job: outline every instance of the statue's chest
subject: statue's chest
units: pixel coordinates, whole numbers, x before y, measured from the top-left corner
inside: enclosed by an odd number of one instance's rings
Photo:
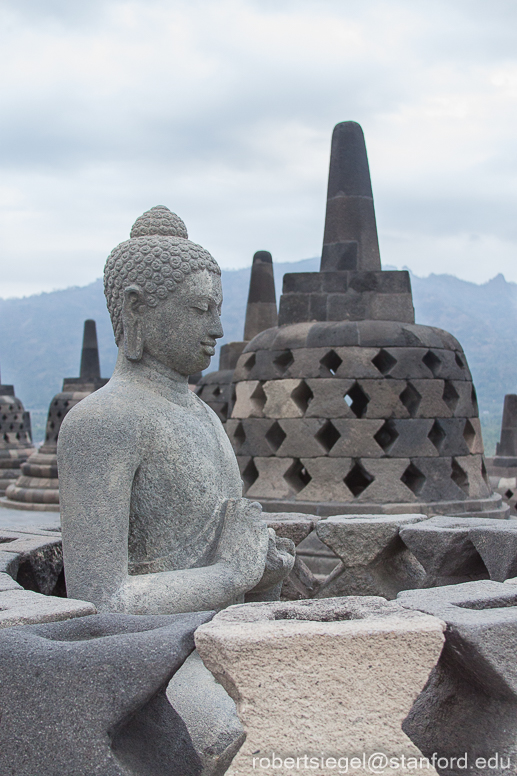
[[[137,479],[142,487],[151,486],[155,492],[176,493],[184,492],[195,500],[195,489],[200,493],[221,493],[225,497],[241,495],[241,483],[236,460],[228,439],[222,427],[218,427],[203,406],[185,409],[181,407],[174,406],[172,410],[162,407],[156,408],[152,418],[149,452],[143,459]]]

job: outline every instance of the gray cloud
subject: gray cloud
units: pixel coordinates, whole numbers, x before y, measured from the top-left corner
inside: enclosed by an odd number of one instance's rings
[[[0,85],[0,104],[4,119],[0,128],[0,247],[5,264],[3,296],[87,282],[99,275],[107,252],[126,235],[137,214],[160,201],[181,212],[194,239],[206,245],[224,266],[244,266],[258,247],[269,248],[279,260],[293,260],[317,254],[321,241],[330,135],[335,122],[351,118],[362,122],[367,138],[384,259],[394,263],[401,246],[412,246],[410,266],[421,275],[435,268],[429,257],[441,252],[449,270],[483,281],[500,270],[517,280],[510,255],[517,247],[515,223],[517,152],[513,126],[517,117],[517,7],[512,0],[463,0],[416,3],[412,0],[363,0],[360,4],[331,0],[204,0],[70,3],[66,0],[5,0],[0,11],[0,40],[5,76]],[[467,263],[475,239],[500,251],[489,263],[477,256]]]

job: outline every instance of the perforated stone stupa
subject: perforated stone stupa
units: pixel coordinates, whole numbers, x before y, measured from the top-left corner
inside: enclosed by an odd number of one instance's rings
[[[338,124],[333,133],[324,239],[320,272],[285,274],[279,310],[279,326],[263,331],[245,347],[234,372],[236,402],[226,428],[240,463],[247,498],[258,499],[267,510],[297,511],[322,515],[423,512],[429,514],[503,516],[508,512],[499,495],[492,493],[485,468],[476,394],[466,359],[458,340],[444,330],[415,324],[409,273],[405,271],[382,271],[367,156],[361,126],[351,121]]]
[[[0,384],[0,496],[4,495],[7,487],[15,482],[20,472],[20,467],[34,451],[31,435],[30,413],[25,410],[22,403],[15,395],[13,385]]]
[[[215,411],[224,424],[231,413],[235,397],[232,383],[233,373],[239,357],[247,343],[264,330],[277,325],[278,319],[272,257],[269,252],[260,250],[254,254],[251,271],[244,330],[244,340],[227,343],[221,347],[218,371],[206,373],[198,382],[196,388],[197,395]]]
[[[38,451],[34,452],[21,466],[21,475],[6,490],[6,498],[0,501],[0,506],[23,509],[31,509],[45,511],[59,511],[59,491],[57,461],[57,441],[62,421],[71,408],[88,395],[106,384],[108,380],[100,377],[100,368],[95,320],[86,320],[84,324],[83,346],[81,355],[80,376],[76,378],[64,378],[62,391],[54,396],[50,403],[47,420],[45,441]]]

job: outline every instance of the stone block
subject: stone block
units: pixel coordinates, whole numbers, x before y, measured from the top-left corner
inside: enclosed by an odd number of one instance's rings
[[[380,419],[355,419],[336,419],[332,420],[332,424],[340,435],[340,436],[327,454],[332,457],[383,457],[385,453],[381,446],[377,443],[374,437],[385,422]]]
[[[301,322],[305,322],[309,320],[309,305],[310,295],[305,293],[291,293],[287,294],[283,294],[280,299],[278,318],[278,325],[283,326],[287,324],[293,324]]]
[[[323,457],[321,458],[302,459],[303,464],[311,479],[301,492],[297,493],[297,498],[312,502],[330,501],[343,502],[353,501],[354,497],[343,481],[351,468],[352,462],[351,458],[344,458],[334,459]]]
[[[232,418],[264,417],[263,411],[266,400],[261,381],[256,380],[245,382],[239,382],[235,384],[236,394],[236,398],[232,413]]]
[[[307,333],[306,346],[311,348],[322,347],[335,347],[358,346],[362,344],[360,340],[359,333],[358,322],[345,320],[332,323],[312,323]],[[284,330],[284,337],[287,337],[288,332]],[[374,347],[376,343],[372,343]]]
[[[333,418],[354,418],[355,416],[345,400],[345,396],[349,390],[354,384],[355,380],[344,380],[337,378],[321,378],[319,379],[309,379],[305,381],[309,387],[313,395],[305,413],[306,417]]]
[[[322,287],[322,280],[321,273],[317,272],[302,272],[298,273],[286,273],[283,277],[283,281],[282,294],[297,293],[306,293],[319,292]]]
[[[385,451],[388,456],[396,458],[419,456],[438,456],[438,451],[429,438],[429,433],[433,426],[433,419],[395,419],[387,421],[379,435],[381,442],[388,443]]]
[[[362,378],[377,378],[379,375],[379,371],[372,361],[378,353],[378,349],[374,348],[362,348],[350,347],[348,348],[335,348],[335,352],[342,362],[337,370],[337,376],[343,378],[359,379]]]
[[[288,348],[295,349],[309,347],[307,340],[310,332],[315,324],[312,322],[300,322],[302,323],[292,324],[288,326],[282,326],[275,330],[274,340],[271,346],[270,350],[283,350]]]
[[[467,772],[474,774],[502,774],[511,772],[517,753],[517,683],[515,669],[515,652],[517,648],[517,592],[513,587],[489,581],[483,581],[426,590],[404,591],[397,600],[405,607],[434,615],[446,623],[445,644],[441,657],[425,688],[417,699],[403,725],[403,730],[427,757],[431,758],[435,752],[447,762],[454,758],[453,764],[440,769],[441,773],[459,776]]]
[[[262,386],[267,399],[263,411],[265,416],[271,418],[279,418],[302,417],[305,413],[312,394],[305,381],[298,379],[281,379],[268,381]]]
[[[316,516],[293,512],[275,512],[263,514],[269,528],[274,529],[277,536],[289,539],[294,542],[295,546],[299,544],[309,535],[314,528],[318,519]]]
[[[308,319],[312,321],[327,321],[327,307],[328,295],[324,293],[311,293],[309,299],[309,310]]]
[[[422,502],[431,502],[464,499],[468,498],[468,492],[459,485],[452,478],[452,473],[456,475],[457,481],[464,484],[466,475],[457,467],[453,472],[452,465],[453,458],[447,457],[420,458],[416,457],[411,459],[411,464],[404,474],[404,482],[418,500]]]
[[[97,613],[94,605],[87,602],[64,598],[45,595],[18,587],[0,592],[0,629],[20,625],[51,622],[89,615]]]
[[[156,776],[200,776],[202,767],[184,722],[165,697],[165,686],[194,648],[193,633],[197,626],[207,621],[212,613],[201,613],[151,617],[110,614],[82,617],[66,622],[10,628],[0,632],[0,705],[2,709],[2,724],[0,728],[0,772],[28,776],[39,776],[101,774],[105,776],[134,776],[145,774]]]
[[[439,657],[443,645],[442,622],[426,615],[409,618],[397,604],[379,598],[352,597],[322,600],[234,606],[217,615],[212,623],[197,629],[196,646],[206,665],[234,698],[247,738],[228,771],[228,776],[248,776],[260,768],[260,758],[282,757],[274,772],[287,776],[296,770],[296,757],[313,754],[351,755],[359,750],[369,753],[384,751],[418,759],[421,755],[401,730],[402,723]],[[335,760],[311,770],[319,776],[333,772],[326,765],[338,770]],[[355,774],[372,773],[360,762],[349,771]],[[385,769],[386,774],[417,772],[410,768]]]
[[[225,428],[236,454],[240,456],[247,456],[251,455],[262,456],[274,455],[275,450],[274,445],[270,444],[266,437],[267,434],[274,425],[276,421],[266,418],[237,419],[233,418],[227,421]]]
[[[295,463],[295,460],[290,458],[276,458],[254,457],[253,462],[259,475],[246,492],[246,497],[251,499],[272,498],[288,498],[294,496],[295,492],[293,488],[284,477],[288,473]]]
[[[408,490],[402,482],[401,477],[409,464],[409,459],[370,458],[361,460],[360,465],[371,479],[370,484],[362,483],[367,486],[355,497],[358,502],[384,503],[388,501],[394,502],[416,500],[408,495]]]
[[[414,323],[415,316],[412,297],[411,293],[376,293],[371,295],[370,306],[370,313],[372,318],[376,320],[390,320]]]
[[[455,405],[453,414],[457,417],[466,417],[464,418],[478,417],[478,409],[477,400],[474,387],[472,383],[468,381],[453,380],[455,381],[448,381],[453,390],[458,394],[458,399]]]
[[[352,290],[342,293],[332,293],[328,294],[327,310],[327,321],[361,320],[368,317],[370,307],[368,297],[371,295],[367,293],[358,293]]]
[[[453,459],[455,466],[459,466],[466,474],[468,482],[468,494],[470,498],[487,498],[491,493],[491,488],[485,479],[483,459],[482,455],[468,455],[466,456],[457,456]]]
[[[269,430],[269,435],[272,445],[277,446],[275,454],[280,457],[315,457],[327,454],[330,447],[338,433],[326,433],[329,421],[317,418],[290,418],[277,421],[277,425]]]
[[[451,418],[453,415],[453,411],[445,402],[443,398],[445,381],[436,378],[434,379],[411,379],[411,384],[421,397],[415,413],[415,417],[422,418]]]
[[[358,381],[358,385],[368,398],[364,417],[371,418],[407,418],[411,416],[409,411],[405,405],[401,401],[400,395],[406,388],[406,381],[392,379],[388,380],[384,379],[368,380],[368,379]]]
[[[419,522],[426,519],[426,515],[394,515],[390,516],[368,515],[330,517],[319,521],[316,526],[318,537],[340,558],[341,563],[327,579],[317,593],[318,597],[325,597],[349,595],[381,595],[389,599],[394,599],[400,590],[421,587],[426,572],[399,537],[399,530],[402,526]]]
[[[517,520],[492,520],[487,524],[478,525],[478,519],[473,518],[468,533],[468,537],[480,555],[493,581],[502,582],[517,575]]]
[[[506,521],[497,521],[490,518],[464,518],[436,516],[414,526],[403,527],[400,532],[401,539],[412,552],[424,568],[426,573],[424,588],[462,583],[489,578],[489,573],[481,555],[470,536],[470,531],[474,529],[489,529],[492,524]]]

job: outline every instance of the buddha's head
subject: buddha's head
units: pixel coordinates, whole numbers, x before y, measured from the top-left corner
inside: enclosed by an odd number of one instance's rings
[[[145,353],[186,377],[208,367],[217,339],[223,335],[220,317],[222,298],[220,267],[205,249],[189,240],[184,222],[166,207],[158,205],[140,216],[131,229],[130,239],[117,246],[108,257],[104,271],[104,290],[117,344],[130,361],[140,361]]]

